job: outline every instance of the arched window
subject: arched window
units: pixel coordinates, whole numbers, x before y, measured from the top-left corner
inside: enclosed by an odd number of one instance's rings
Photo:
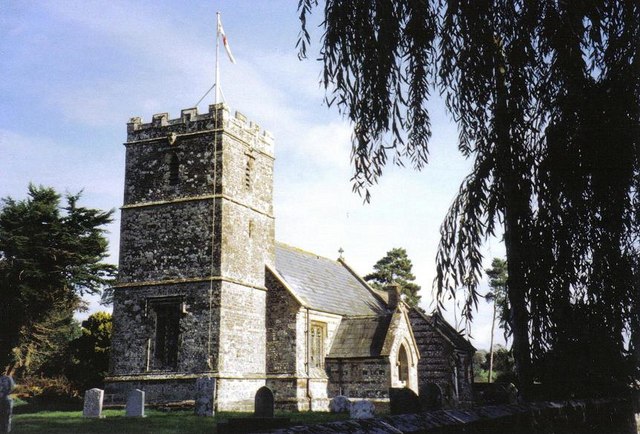
[[[180,167],[180,162],[176,154],[172,153],[170,157],[169,164],[169,185],[175,185],[179,184],[180,176],[179,177]]]
[[[398,370],[398,380],[402,382],[407,382],[409,377],[409,368],[408,355],[405,346],[401,345],[398,352],[398,360],[397,364]]]

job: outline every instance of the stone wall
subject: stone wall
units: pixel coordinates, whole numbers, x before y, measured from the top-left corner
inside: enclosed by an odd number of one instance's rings
[[[267,354],[267,372],[271,375],[294,375],[297,371],[297,358],[298,349],[296,345],[298,335],[296,319],[300,305],[270,272],[267,272],[267,336],[266,340]]]
[[[439,385],[443,394],[443,401],[446,406],[453,407],[463,403],[469,403],[473,400],[472,389],[471,355],[463,351],[457,351],[453,344],[448,340],[426,319],[412,308],[409,312],[409,317],[413,331],[420,353],[421,358],[418,364],[418,381],[420,385],[434,383]],[[456,371],[457,366],[458,382],[458,396],[456,396],[456,389],[454,378]]]
[[[326,324],[325,349],[327,353],[341,320],[341,316],[305,309],[271,272],[267,272],[267,359],[268,385],[273,391],[278,408],[296,411],[328,411],[327,376],[323,369],[309,369],[307,347],[308,321]]]
[[[370,419],[352,420],[286,428],[268,431],[272,434],[376,433],[381,434],[464,434],[486,433],[497,434],[636,434],[636,428],[630,403],[622,400],[603,400],[597,401],[544,402],[519,405],[488,406],[465,410],[445,410],[414,414],[407,414]]]
[[[331,397],[339,395],[347,396],[353,398],[360,398],[375,399],[388,398],[388,390],[391,386],[390,382],[391,374],[391,369],[388,357],[378,357],[380,358],[346,359],[327,359],[326,364],[326,369],[329,379],[329,388],[328,395]]]
[[[213,199],[205,199],[134,208],[123,208],[121,218],[120,241],[120,262],[118,280],[120,285],[138,282],[155,282],[163,280],[194,278],[203,278],[211,275],[213,266],[213,275],[219,274],[219,248],[212,252],[211,242],[213,235]],[[221,202],[216,202],[216,231],[220,232],[220,212]]]
[[[180,317],[180,335],[178,355],[178,372],[187,373],[196,373],[210,370],[207,364],[207,349],[211,348],[212,366],[217,364],[218,335],[212,332],[210,342],[208,329],[210,317],[213,331],[218,327],[220,313],[218,301],[211,305],[211,317],[209,313],[208,293],[211,289],[213,300],[219,300],[220,283],[200,282],[196,283],[180,283],[132,288],[121,288],[114,293],[113,333],[111,349],[111,363],[110,372],[112,376],[123,376],[144,375],[152,370],[149,366],[150,341],[153,337],[153,325],[148,304],[157,298],[174,296],[180,299],[184,304],[186,312]]]

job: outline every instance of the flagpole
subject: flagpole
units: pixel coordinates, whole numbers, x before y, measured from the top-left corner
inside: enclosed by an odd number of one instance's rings
[[[216,23],[216,51],[215,74],[215,104],[218,104],[220,101],[220,82],[219,59],[219,50],[220,28],[220,12],[217,12],[216,15],[217,20]]]

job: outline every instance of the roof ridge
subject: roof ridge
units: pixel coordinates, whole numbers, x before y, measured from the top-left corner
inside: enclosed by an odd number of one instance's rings
[[[313,256],[319,259],[324,259],[330,261],[334,263],[339,264],[339,260],[329,258],[325,256],[291,245],[283,242],[277,241],[276,240],[276,245],[295,251],[299,253],[304,254],[309,256]]]

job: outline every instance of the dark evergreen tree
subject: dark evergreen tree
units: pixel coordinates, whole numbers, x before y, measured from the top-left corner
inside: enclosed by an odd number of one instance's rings
[[[475,162],[442,224],[435,285],[440,296],[465,288],[466,316],[470,318],[478,300],[477,286],[482,270],[481,246],[486,238],[503,230],[508,264],[508,294],[514,357],[523,396],[527,398],[536,375],[546,371],[545,383],[551,394],[566,396],[579,388],[586,396],[617,393],[638,378],[639,359],[630,364],[626,333],[639,347],[638,292],[640,205],[640,3],[632,1],[605,0],[583,1],[425,0],[325,1],[321,57],[324,64],[323,79],[329,105],[336,104],[354,126],[353,153],[355,189],[366,192],[376,182],[389,158],[398,163],[409,160],[416,169],[426,165],[431,127],[427,107],[432,92],[440,92],[459,129],[459,151]],[[301,53],[304,57],[309,39],[305,23],[317,0],[300,0],[299,9],[302,24]]]
[[[61,206],[61,196],[52,189],[30,185],[27,199],[18,201],[7,197],[0,211],[0,302],[0,364],[6,372],[15,374],[16,369],[25,370],[32,362],[57,345],[53,331],[61,322],[68,321],[76,310],[83,306],[82,295],[97,293],[110,282],[115,273],[115,267],[103,262],[107,254],[107,241],[104,234],[103,226],[110,222],[113,211],[105,212],[78,206],[79,194],[66,196],[66,204]]]
[[[103,388],[104,379],[108,373],[112,328],[112,315],[106,312],[96,312],[89,316],[82,324],[82,335],[70,343],[71,362],[67,368],[66,375],[78,390],[84,390],[96,387]]]
[[[412,273],[412,263],[407,254],[405,248],[393,248],[382,258],[374,265],[374,272],[365,276],[364,279],[377,289],[382,290],[388,285],[392,283],[397,283],[401,287],[401,292],[404,296],[404,301],[410,306],[418,306],[421,297],[418,293],[421,287],[414,283],[415,277]]]

